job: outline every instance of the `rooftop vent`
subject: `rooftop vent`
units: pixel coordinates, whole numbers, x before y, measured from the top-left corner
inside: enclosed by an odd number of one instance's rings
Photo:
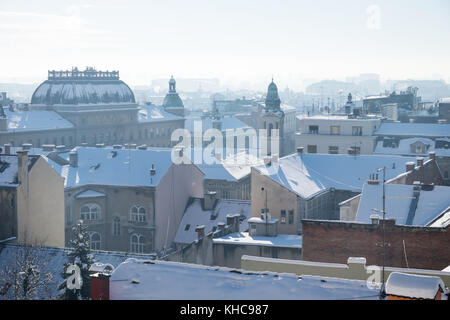
[[[153,163],[152,166],[150,170],[150,175],[153,176],[155,175],[156,171]]]

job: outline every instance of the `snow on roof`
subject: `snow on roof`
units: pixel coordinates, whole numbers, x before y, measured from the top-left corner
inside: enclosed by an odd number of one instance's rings
[[[102,197],[107,196],[103,193],[102,193],[92,190],[87,190],[85,191],[80,193],[75,196],[77,199],[84,198],[89,198]]]
[[[378,155],[348,155],[340,154],[336,155],[332,154],[300,154],[296,153],[279,159],[279,161],[272,163],[271,167],[267,166],[255,166],[254,168],[294,193],[306,199],[314,196],[330,188],[359,192],[362,190],[364,181],[363,178],[367,178],[379,168],[385,166],[389,169],[386,172],[386,180],[390,179],[404,172],[405,163],[409,161],[415,161],[415,158],[409,157]]]
[[[17,155],[8,155],[0,154],[0,187],[15,187],[19,185],[17,180],[18,172],[18,159]],[[37,160],[39,156],[28,156],[28,168],[31,169],[31,167]]]
[[[406,297],[424,299],[434,299],[439,289],[445,292],[445,286],[441,278],[433,276],[428,276],[408,274],[397,272],[392,272],[389,276],[386,285],[386,294],[391,295]]]
[[[267,272],[263,273],[249,272],[221,267],[214,267],[163,261],[148,262],[135,259],[128,259],[114,270],[110,280],[110,296],[112,300],[140,299],[205,300],[258,300],[262,299],[281,300],[319,299],[371,298],[376,299],[378,291],[367,288],[365,281],[339,279],[308,276],[299,277],[293,274]]]
[[[39,247],[38,252],[39,260],[48,263],[45,268],[53,273],[53,283],[49,283],[49,289],[54,296],[58,293],[57,287],[63,280],[61,276],[64,265],[67,261],[66,255],[70,250],[66,248],[44,247]],[[155,255],[143,254],[136,254],[125,252],[104,251],[96,250],[90,252],[93,254],[96,261],[105,265],[110,265],[116,267],[128,258],[151,259]],[[0,266],[11,264],[16,262],[17,256],[20,251],[24,247],[14,244],[5,244],[1,246],[0,255]]]
[[[65,178],[65,188],[73,187],[92,184],[101,185],[130,186],[142,186],[146,187],[155,186],[159,183],[160,179],[164,176],[172,164],[171,155],[171,149],[163,148],[150,148],[146,150],[129,149],[96,148],[90,147],[77,147],[72,149],[78,153],[78,167],[74,167],[67,165],[60,167],[60,175]],[[150,171],[153,164],[155,169],[155,174],[151,176]]]
[[[224,131],[228,129],[246,129],[250,128],[249,126],[237,118],[233,116],[227,116],[220,118],[222,125],[221,130]],[[201,119],[200,117],[192,117],[186,119],[185,124],[185,128],[190,132],[194,132],[194,122],[201,122],[202,126],[202,131],[208,130],[213,128],[213,119],[209,118],[210,117]]]
[[[436,156],[450,157],[450,149],[435,148],[435,141],[427,138],[414,137],[412,138],[400,139],[398,146],[394,147],[383,147],[383,141],[378,141],[375,149],[373,154],[381,154],[404,155],[409,155],[411,156],[416,155],[427,156],[429,152],[434,151]],[[416,153],[411,150],[411,144],[418,143],[416,142],[420,142],[428,146],[424,153]],[[446,138],[438,139],[439,140],[447,140]]]
[[[431,227],[445,228],[449,226],[450,224],[450,207],[449,207],[445,210],[446,212],[436,219],[430,223],[427,225]],[[450,273],[450,270],[449,271]]]
[[[273,247],[302,248],[302,236],[297,235],[279,234],[273,237],[265,236],[252,236],[247,232],[241,232],[237,233],[232,233],[218,238],[214,238],[212,242],[222,244],[245,245],[251,245]]]
[[[411,136],[434,137],[450,137],[450,124],[419,123],[388,123],[386,122],[381,124],[377,131],[375,133],[376,135],[391,136]]]
[[[196,164],[199,169],[205,174],[205,179],[223,180],[232,181],[238,181],[250,175],[252,166],[261,165],[265,162],[254,155],[241,152],[234,155],[228,155],[225,159],[214,161],[217,162],[209,165],[204,157],[201,164]],[[191,158],[195,164],[196,163],[195,154],[194,154],[196,149],[192,148],[191,151]]]
[[[282,103],[280,106],[281,110],[286,113],[289,112],[296,112],[296,108],[292,106],[285,104]]]
[[[337,115],[329,114],[331,115],[325,114],[322,114],[318,115],[313,115],[309,116],[305,115],[298,115],[295,117],[299,120],[322,120],[327,121],[325,120],[334,121],[338,120],[341,121],[358,122],[367,121],[376,122],[380,122],[380,118],[349,118],[348,115]]]
[[[7,117],[7,131],[11,132],[14,131],[37,131],[41,130],[64,129],[69,129],[74,128],[73,124],[59,115],[59,114],[53,111],[43,110],[30,110],[28,111],[15,109],[15,111],[10,111],[9,108],[4,108],[5,113]]]
[[[437,217],[442,214],[445,209],[450,206],[450,187],[444,186],[436,186],[430,191],[420,190],[419,199],[411,225],[416,226],[426,226]],[[386,218],[395,219],[397,225],[406,225],[407,220],[413,195],[413,186],[409,185],[385,184],[386,204]],[[382,184],[379,185],[365,184],[363,188],[362,194],[355,220],[362,223],[371,223],[370,216],[375,213],[372,209],[382,210]]]
[[[178,116],[174,114],[168,112],[164,110],[164,108],[151,104],[151,105],[139,105],[138,120],[140,122],[151,122],[162,121],[179,120],[183,120],[183,117]]]
[[[205,234],[206,234],[213,230],[213,227],[217,227],[218,223],[222,222],[226,223],[226,216],[230,214],[241,214],[240,230],[248,230],[248,225],[247,220],[251,214],[251,206],[250,201],[240,200],[234,200],[218,199],[216,204],[213,210],[204,210],[202,206],[202,199],[194,199],[192,203],[187,208],[180,223],[173,242],[188,244],[197,239],[197,233],[195,230],[196,226],[201,225],[205,225]],[[212,221],[211,216],[216,216]]]

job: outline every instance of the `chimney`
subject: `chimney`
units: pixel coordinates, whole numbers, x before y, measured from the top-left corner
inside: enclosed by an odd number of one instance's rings
[[[91,285],[91,300],[109,300],[110,298],[110,294],[109,290],[110,286],[110,279],[109,281],[110,276],[106,274],[102,273],[97,273],[90,275]]]
[[[372,214],[371,216],[370,214],[371,223],[374,225],[378,225],[380,220],[380,216],[377,214]]]
[[[55,147],[55,145],[53,144],[44,144],[46,145],[42,145],[42,150],[45,151],[54,151]]]
[[[83,142],[82,144],[81,142],[81,146],[86,147],[88,146],[88,143],[87,142]]]
[[[156,171],[153,163],[152,166],[150,170],[150,175],[153,176],[155,175]]]
[[[226,224],[231,227],[229,227],[230,232],[234,233],[235,232],[239,232],[240,219],[239,221],[240,215],[238,214],[228,214],[226,217]]]
[[[28,152],[27,150],[23,150],[21,151],[17,151],[18,163],[18,180],[20,184],[24,186],[24,190],[27,191],[28,187],[27,188],[28,178]]]
[[[370,185],[379,185],[379,180],[369,180],[366,182]]]
[[[11,153],[11,145],[9,144],[5,144],[4,147],[4,151],[5,155],[10,155]]]
[[[433,151],[429,152],[429,159],[435,160],[435,153],[436,152]]]
[[[115,145],[114,144],[113,149],[122,149],[122,145]]]
[[[137,148],[137,144],[130,144],[129,147],[129,149],[133,149],[133,150]]]
[[[264,164],[268,166],[271,166],[272,162],[271,164],[271,157],[265,157],[264,160]]]
[[[69,153],[69,163],[71,167],[78,167],[78,155],[77,151],[74,150]]]
[[[218,228],[218,229],[221,234],[222,235],[223,235],[225,228],[225,224],[224,222],[220,222],[217,224]]]
[[[412,170],[414,170],[415,166],[414,162],[407,162],[406,165],[406,172],[408,172]]]
[[[56,151],[60,151],[61,152],[65,150],[66,148],[66,146],[64,145],[59,145],[57,146],[56,147]]]
[[[416,158],[417,162],[417,166],[423,166],[424,162],[424,158],[422,157],[418,157]]]
[[[302,153],[304,152],[304,147],[297,147],[297,153],[301,154]]]
[[[200,239],[204,237],[205,233],[205,227],[204,225],[200,225],[196,227],[195,230],[197,232],[197,236],[199,240]]]
[[[205,193],[204,198],[204,210],[213,210],[214,207],[216,203],[217,197],[217,192],[215,191],[209,191]]]
[[[97,143],[96,146],[98,148],[104,148],[105,144],[103,143]]]

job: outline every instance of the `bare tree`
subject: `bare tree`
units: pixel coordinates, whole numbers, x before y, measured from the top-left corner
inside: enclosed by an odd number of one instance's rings
[[[9,247],[13,252],[9,261],[5,261],[0,267],[0,299],[19,300],[42,299],[51,299],[56,289],[56,283],[53,278],[57,270],[51,270],[49,263],[50,261],[47,249],[42,251],[42,246],[35,241],[33,242],[25,241],[24,245],[14,245]]]

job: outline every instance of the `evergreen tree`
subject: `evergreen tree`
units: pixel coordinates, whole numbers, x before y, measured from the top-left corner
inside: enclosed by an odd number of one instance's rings
[[[69,243],[70,250],[67,254],[68,262],[64,264],[62,276],[64,280],[60,285],[59,288],[62,292],[60,296],[61,299],[70,300],[86,300],[90,298],[90,288],[89,267],[95,262],[90,250],[89,236],[86,230],[87,228],[83,223],[81,219],[72,229],[73,236]],[[69,289],[67,285],[67,280],[71,281],[71,274],[66,273],[68,267],[75,265],[80,269],[81,285],[80,289]]]

